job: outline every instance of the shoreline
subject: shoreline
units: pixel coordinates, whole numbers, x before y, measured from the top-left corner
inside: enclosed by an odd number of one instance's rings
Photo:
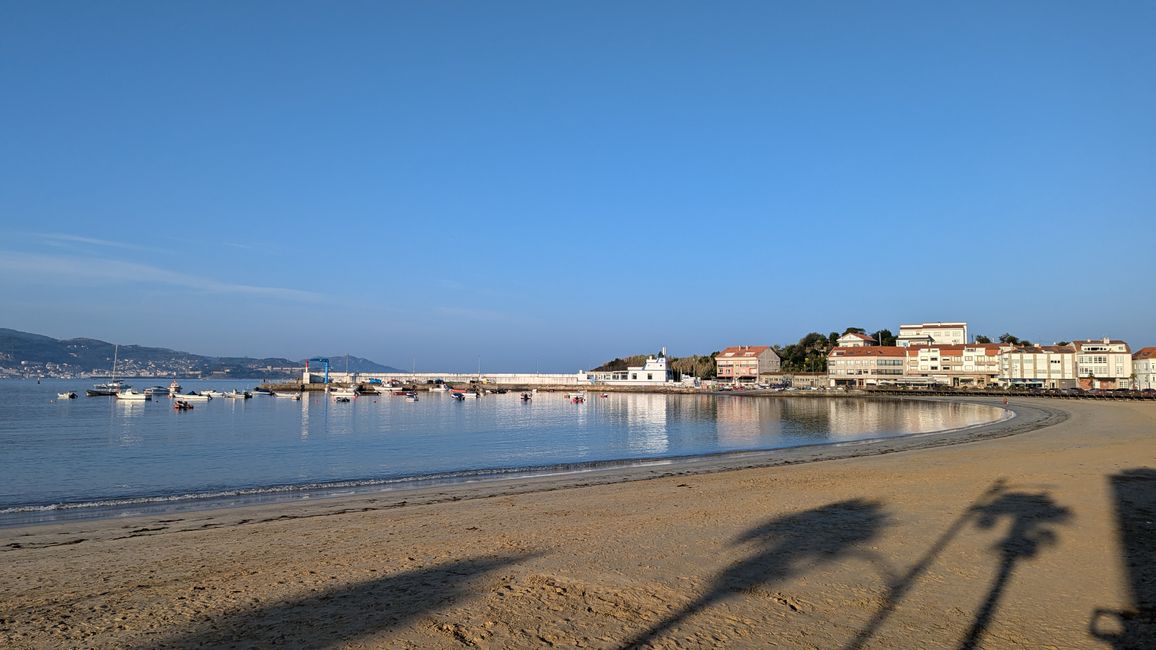
[[[0,599],[7,605],[0,621],[0,645],[17,648],[316,647],[490,648],[559,646],[605,648],[690,646],[858,648],[975,647],[1151,647],[1156,635],[1144,613],[1156,594],[1150,518],[1156,503],[1156,404],[1072,402],[1056,405],[1030,399],[1013,401],[1017,417],[972,429],[857,444],[664,466],[431,489],[400,495],[382,494],[192,513],[188,516],[89,521],[0,530]]]
[[[610,459],[527,467],[499,467],[419,476],[338,480],[327,482],[245,487],[209,493],[131,497],[88,502],[19,506],[0,510],[0,533],[8,529],[90,522],[115,521],[241,508],[274,507],[336,499],[396,495],[419,495],[423,492],[465,487],[487,492],[514,481],[549,484],[548,489],[561,489],[569,479],[576,484],[599,484],[669,476],[669,472],[692,473],[723,471],[737,468],[764,467],[890,452],[970,440],[973,432],[983,437],[1011,434],[1005,425],[1021,416],[1014,408],[985,399],[952,399],[912,396],[852,396],[883,401],[903,401],[960,402],[990,406],[1012,413],[997,420],[955,429],[764,449],[718,451],[699,455]],[[752,393],[719,393],[714,396],[744,399],[786,399],[795,395]],[[1038,409],[1032,409],[1033,417],[1027,424],[1039,425]],[[886,444],[905,439],[914,439],[904,444]]]
[[[312,517],[345,512],[354,507],[366,511],[413,505],[425,505],[668,478],[849,459],[950,446],[1010,436],[1057,424],[1067,418],[1064,411],[1039,405],[1004,404],[988,399],[974,399],[888,396],[875,399],[974,403],[1008,410],[1012,415],[996,421],[947,430],[761,450],[726,451],[694,456],[597,461],[575,469],[528,468],[501,475],[497,469],[476,478],[426,484],[425,478],[399,479],[396,483],[343,485],[340,481],[328,487],[295,491],[291,485],[285,493],[244,494],[120,506],[101,512],[102,506],[27,512],[32,517],[43,511],[51,520],[0,524],[0,548],[9,533],[50,528],[54,530],[93,530],[119,523],[160,522],[175,517],[212,519],[232,514],[246,520],[284,511],[296,513],[292,516]],[[730,395],[744,399],[775,398],[779,395]]]

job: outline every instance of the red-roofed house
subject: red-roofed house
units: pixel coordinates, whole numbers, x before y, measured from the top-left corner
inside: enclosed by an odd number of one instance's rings
[[[877,344],[875,339],[865,334],[857,332],[848,332],[837,339],[837,347],[859,347],[872,346]]]
[[[731,346],[715,355],[717,380],[721,382],[744,383],[753,383],[758,381],[759,375],[779,372],[781,368],[781,361],[777,354],[768,346]]]
[[[1137,390],[1143,390],[1156,389],[1156,347],[1146,347],[1139,350],[1132,355],[1133,365],[1134,384],[1133,387]]]

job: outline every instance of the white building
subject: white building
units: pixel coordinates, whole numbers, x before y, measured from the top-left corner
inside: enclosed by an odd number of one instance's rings
[[[632,385],[636,386],[672,384],[676,382],[674,371],[669,368],[665,346],[657,356],[649,356],[642,366],[629,367],[625,370],[615,371],[604,371],[587,373],[588,379],[594,383],[614,385]]]
[[[872,337],[862,333],[854,332],[848,332],[837,339],[837,347],[863,347],[876,345],[877,341]]]
[[[923,323],[918,325],[908,324],[901,325],[895,346],[908,347],[912,345],[929,345],[936,344],[959,345],[968,343],[967,323]]]
[[[1137,390],[1145,390],[1156,389],[1156,347],[1145,347],[1136,352],[1132,357],[1133,371],[1133,388]]]
[[[949,386],[982,387],[995,383],[1000,374],[1000,354],[1001,346],[997,344],[959,344],[950,344],[908,347],[905,369],[905,377],[931,379],[932,383]]]
[[[905,361],[907,354],[906,349],[892,346],[864,346],[860,347],[834,347],[828,355],[828,378],[831,386],[857,387],[891,385],[902,383]]]
[[[1000,364],[999,383],[1006,386],[1019,386],[1049,388],[1071,388],[1077,385],[1076,347],[1071,345],[1064,346],[1046,346],[1018,347],[1002,350],[999,356]]]
[[[1093,340],[1080,340],[1072,342],[1076,350],[1076,369],[1081,388],[1111,389],[1131,387],[1133,367],[1131,350],[1126,342],[1107,338]]]

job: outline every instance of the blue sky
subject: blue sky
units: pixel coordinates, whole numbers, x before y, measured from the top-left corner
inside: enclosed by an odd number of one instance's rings
[[[298,357],[346,352],[405,368],[573,371],[619,355],[669,348],[673,355],[710,352],[730,344],[791,343],[809,331],[897,327],[902,322],[967,320],[973,334],[1012,333],[1041,342],[1110,335],[1139,346],[1156,344],[1151,241],[1156,232],[1156,4],[1140,2],[816,3],[554,2],[174,2],[6,2],[0,9],[0,325],[60,337],[86,336],[211,354]]]

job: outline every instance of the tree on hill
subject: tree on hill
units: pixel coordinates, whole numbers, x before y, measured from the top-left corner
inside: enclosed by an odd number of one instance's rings
[[[709,355],[693,355],[685,357],[668,357],[668,366],[681,376],[691,376],[706,379],[715,378],[716,370],[714,357],[719,353],[716,351]],[[642,366],[649,355],[632,355],[624,358],[616,358],[595,368],[590,372],[602,372],[623,371],[630,367]]]
[[[800,339],[797,343],[784,346],[775,346],[775,350],[782,360],[782,370],[789,372],[825,372],[828,353],[835,345],[831,335],[825,336],[817,332],[811,332]]]
[[[875,338],[878,345],[883,346],[896,346],[897,337],[888,329],[881,329],[873,334],[873,338]]]

